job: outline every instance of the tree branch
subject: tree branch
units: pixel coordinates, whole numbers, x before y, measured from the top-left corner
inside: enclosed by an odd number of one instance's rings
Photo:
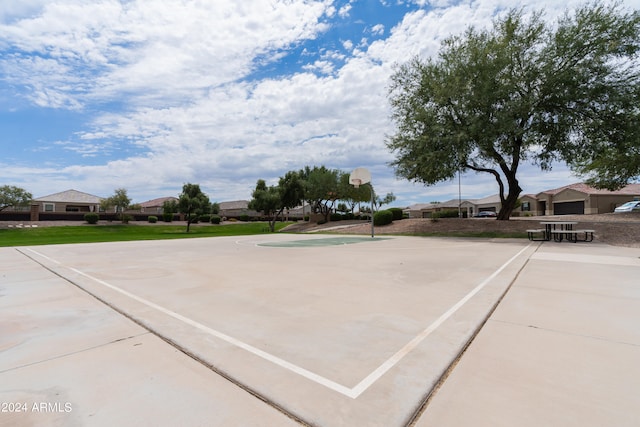
[[[504,204],[504,184],[498,171],[494,170],[496,169],[478,167],[470,164],[465,164],[465,167],[478,172],[483,172],[493,174],[499,186],[499,194],[501,202]]]

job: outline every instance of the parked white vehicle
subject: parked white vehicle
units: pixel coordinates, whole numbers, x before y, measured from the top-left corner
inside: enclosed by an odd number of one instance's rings
[[[614,212],[618,213],[625,212],[640,212],[640,201],[630,201],[614,209]]]

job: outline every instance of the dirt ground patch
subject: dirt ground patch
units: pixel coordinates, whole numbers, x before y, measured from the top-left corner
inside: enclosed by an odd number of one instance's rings
[[[505,233],[518,232],[524,233],[527,229],[540,228],[540,221],[579,221],[578,229],[594,229],[595,241],[617,246],[632,247],[640,247],[640,215],[635,213],[628,214],[569,215],[520,218],[514,218],[508,221],[498,221],[486,218],[480,219],[473,218],[469,219],[445,218],[434,221],[430,219],[404,219],[385,226],[375,227],[375,234],[405,234],[409,235],[432,234],[452,234],[458,232],[501,232]],[[284,230],[302,232],[327,230],[331,229],[347,234],[368,234],[372,231],[369,223],[339,221],[321,225],[313,224],[298,224]]]

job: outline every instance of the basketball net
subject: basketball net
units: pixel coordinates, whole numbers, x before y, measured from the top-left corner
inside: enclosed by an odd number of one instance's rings
[[[356,189],[359,188],[359,187],[361,183],[361,179],[354,179],[353,178],[352,183]]]

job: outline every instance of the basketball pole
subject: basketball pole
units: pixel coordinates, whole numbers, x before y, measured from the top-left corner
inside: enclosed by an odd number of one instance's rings
[[[370,180],[369,185],[370,185],[371,199],[371,237],[374,238],[374,194],[372,182]]]
[[[349,182],[356,188],[363,184],[369,184],[370,191],[371,197],[371,237],[374,238],[374,208],[375,204],[374,199],[374,193],[372,184],[371,179],[371,174],[367,169],[363,168],[355,168],[351,173],[349,177]]]

